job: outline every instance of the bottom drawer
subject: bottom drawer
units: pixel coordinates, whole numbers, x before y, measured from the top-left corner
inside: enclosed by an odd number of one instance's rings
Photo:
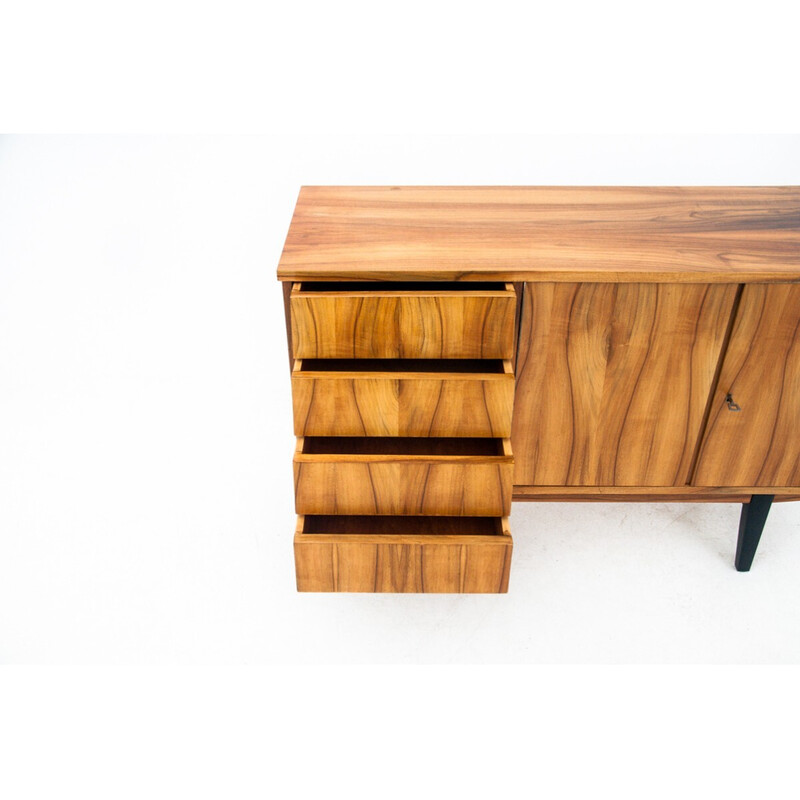
[[[298,592],[476,593],[507,593],[512,549],[507,517],[428,517],[299,515],[294,545]]]

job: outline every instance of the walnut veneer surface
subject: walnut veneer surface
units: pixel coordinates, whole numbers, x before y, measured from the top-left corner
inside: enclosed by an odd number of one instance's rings
[[[297,448],[294,463],[298,523],[295,542],[298,589],[310,591],[506,591],[512,543],[506,518],[514,500],[669,500],[745,502],[736,569],[748,569],[771,501],[800,498],[800,234],[800,187],[303,187],[277,272],[284,282]]]
[[[308,186],[301,189],[278,269],[279,280],[444,280],[700,282],[794,281],[800,269],[800,187],[336,187]]]

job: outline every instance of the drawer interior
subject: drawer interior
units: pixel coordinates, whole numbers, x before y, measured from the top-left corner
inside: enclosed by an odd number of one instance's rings
[[[360,516],[338,515],[306,515],[301,518],[298,534],[374,535],[378,536],[391,535],[469,535],[474,536],[503,535],[502,519],[497,517],[449,517],[427,516]]]
[[[433,282],[389,281],[363,282],[320,282],[301,282],[295,285],[295,292],[315,294],[325,293],[330,294],[346,293],[351,294],[385,294],[417,292],[426,292],[439,294],[453,292],[460,294],[495,292],[506,293],[510,289],[504,282]]]
[[[508,370],[502,359],[320,359],[307,358],[296,360],[296,372],[360,372],[453,373],[491,374],[502,374]]]
[[[452,457],[489,457],[506,455],[503,438],[433,438],[411,437],[329,437],[305,436],[298,445],[298,453],[310,455],[400,455]]]

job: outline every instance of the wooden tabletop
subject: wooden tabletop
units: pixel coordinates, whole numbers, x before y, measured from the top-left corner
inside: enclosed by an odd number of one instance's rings
[[[279,280],[470,280],[718,282],[769,282],[800,281],[800,187],[302,187],[277,272]]]

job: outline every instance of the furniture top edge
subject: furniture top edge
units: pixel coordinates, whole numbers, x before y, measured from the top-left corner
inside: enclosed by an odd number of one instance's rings
[[[366,282],[410,281],[475,282],[491,279],[522,283],[616,283],[703,284],[777,284],[800,283],[800,264],[796,268],[781,270],[737,270],[706,272],[690,269],[679,271],[668,271],[653,269],[627,270],[623,272],[614,269],[576,270],[555,272],[545,269],[519,269],[514,271],[469,273],[443,272],[434,276],[423,271],[413,271],[385,273],[375,271],[363,272],[339,270],[323,275],[316,273],[278,273],[277,280],[281,283],[309,280],[332,283],[356,280]]]
[[[276,275],[280,281],[391,281],[395,280],[456,281],[505,280],[509,281],[664,282],[769,282],[800,281],[800,186],[303,186],[300,190]]]
[[[431,192],[466,191],[470,192],[489,191],[504,193],[515,191],[522,191],[534,193],[568,191],[619,192],[628,191],[706,193],[746,192],[763,191],[788,192],[800,192],[800,184],[690,184],[658,183],[642,184],[624,183],[626,184],[302,184],[299,188],[299,194],[348,192],[352,191],[373,192],[394,192],[407,190]]]

